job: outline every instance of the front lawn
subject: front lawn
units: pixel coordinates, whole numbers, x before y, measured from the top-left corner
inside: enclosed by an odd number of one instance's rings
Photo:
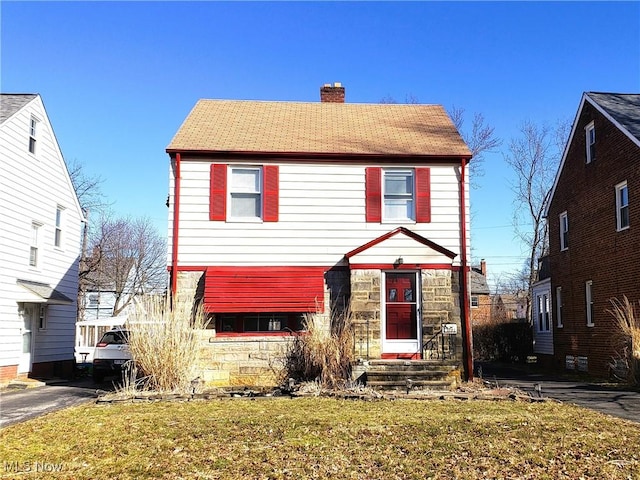
[[[422,401],[406,400],[370,402],[321,398],[193,401],[178,403],[132,403],[78,406],[0,431],[1,478],[52,478],[97,479],[130,478],[275,479],[279,478],[390,479],[473,479],[477,478],[560,479],[613,479],[640,478],[640,425],[571,406],[549,403],[470,401]]]

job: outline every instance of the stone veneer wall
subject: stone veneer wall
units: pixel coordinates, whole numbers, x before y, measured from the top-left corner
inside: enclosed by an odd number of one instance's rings
[[[437,345],[430,341],[435,333],[440,330],[442,324],[455,324],[457,328],[457,334],[451,337],[445,336],[444,352],[448,359],[463,361],[463,339],[460,304],[460,273],[449,270],[422,270],[422,324],[423,342],[425,349],[425,359],[433,358],[438,359],[442,358],[442,347],[441,337],[437,337]],[[437,348],[429,350],[430,346]]]
[[[381,348],[381,324],[380,313],[381,291],[381,270],[352,270],[350,275],[351,281],[351,302],[352,324],[354,329],[355,345],[355,355],[356,359],[380,358],[382,353]]]
[[[421,270],[422,308],[422,323],[423,343],[427,346],[435,333],[440,330],[442,324],[456,324],[458,333],[450,339],[446,337],[444,349],[447,359],[462,360],[462,331],[460,305],[459,273],[448,270]],[[355,336],[355,349],[356,357],[361,359],[380,358],[382,354],[381,347],[381,320],[380,315],[381,293],[381,270],[351,270],[351,307]],[[442,358],[442,344],[438,336],[438,343],[432,351],[425,352],[427,359]]]
[[[200,340],[200,353],[197,367],[200,378],[209,386],[273,386],[284,380],[283,369],[288,349],[293,336],[285,335],[217,336],[215,329],[215,318],[212,314],[208,329],[199,332]],[[349,272],[345,269],[330,269],[325,274],[325,311],[319,314],[319,319],[324,328],[330,328],[330,312],[335,309],[339,310],[347,306],[349,295]],[[180,272],[178,279],[178,290],[181,295],[191,295],[194,303],[202,300],[204,292],[204,272]]]

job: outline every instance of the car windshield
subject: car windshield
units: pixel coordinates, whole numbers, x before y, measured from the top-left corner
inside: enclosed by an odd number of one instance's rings
[[[128,332],[124,331],[111,331],[104,334],[102,338],[100,343],[113,344],[127,344],[127,336]]]

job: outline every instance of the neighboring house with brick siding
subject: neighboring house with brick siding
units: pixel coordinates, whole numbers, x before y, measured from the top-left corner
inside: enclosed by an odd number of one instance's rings
[[[0,263],[0,384],[21,376],[47,377],[71,375],[73,366],[78,273],[83,215],[64,160],[41,98],[38,94],[1,94],[0,100]]]
[[[558,369],[576,369],[598,376],[607,376],[612,363],[620,351],[614,340],[618,332],[613,317],[607,311],[613,298],[621,299],[625,295],[634,303],[640,299],[640,142],[640,94],[588,93],[583,94],[567,145],[552,190],[546,215],[549,226],[549,251],[550,281],[542,294],[547,296],[551,318],[547,321],[543,310],[543,326],[553,338],[552,347],[546,358]]]
[[[355,354],[362,359],[401,358],[406,359],[433,358],[433,352],[425,352],[427,342],[444,329],[455,336],[455,355],[461,370],[471,358],[462,355],[470,341],[468,274],[469,186],[467,167],[471,154],[443,107],[436,105],[344,104],[345,88],[337,84],[321,87],[321,102],[294,102],[199,100],[166,149],[170,157],[169,240],[168,262],[172,296],[187,294],[202,302],[211,319],[209,337],[211,369],[204,375],[207,382],[241,384],[267,383],[271,366],[278,362],[292,334],[301,330],[304,314],[317,313],[328,318],[332,310],[350,307],[355,321]]]
[[[489,323],[492,319],[492,303],[489,286],[487,280],[487,269],[485,260],[481,260],[480,267],[472,267],[470,273],[470,295],[471,315],[472,325],[477,325]]]

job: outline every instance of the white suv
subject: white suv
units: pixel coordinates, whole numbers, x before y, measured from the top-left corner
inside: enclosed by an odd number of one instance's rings
[[[100,341],[96,344],[93,361],[93,378],[95,382],[102,382],[104,377],[121,373],[124,364],[132,358],[128,343],[129,331],[118,328],[114,328],[103,335]]]

